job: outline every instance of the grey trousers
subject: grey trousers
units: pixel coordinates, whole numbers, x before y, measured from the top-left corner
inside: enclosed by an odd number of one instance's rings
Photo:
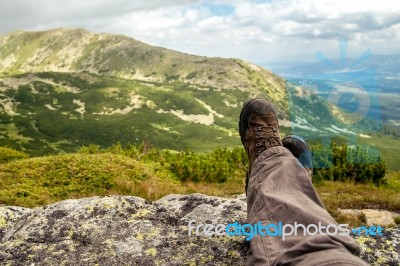
[[[325,209],[310,180],[306,171],[292,154],[285,147],[277,146],[266,150],[256,158],[249,179],[247,194],[247,211],[249,224],[256,224],[260,221],[263,226],[280,223],[284,224],[302,224],[306,226],[312,224],[318,225],[319,223],[324,226],[337,223]],[[316,234],[317,235],[304,235],[300,229],[300,233],[296,236],[287,236],[285,240],[278,236],[262,236],[258,234],[252,238],[250,244],[253,255],[247,260],[247,265],[369,265],[358,257],[360,252],[359,247],[353,238],[349,236]]]

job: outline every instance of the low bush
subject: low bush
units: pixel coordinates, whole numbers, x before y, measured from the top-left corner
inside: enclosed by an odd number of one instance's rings
[[[4,164],[0,164],[0,204],[25,206],[29,207],[46,204],[69,198],[77,198],[97,195],[102,196],[112,194],[124,194],[141,196],[145,198],[154,199],[174,191],[175,183],[172,176],[164,171],[155,172],[151,166],[125,156],[108,153],[101,154],[72,154],[48,156],[14,161]],[[153,184],[152,192],[143,188],[145,184]],[[169,191],[163,194],[164,190],[156,191],[164,186],[169,187]]]
[[[314,176],[313,177],[315,181],[325,180],[338,181],[353,181],[357,183],[373,183],[376,185],[380,185],[385,183],[386,166],[379,156],[369,154],[367,150],[360,147],[349,147],[345,145],[338,146],[333,140],[329,147],[324,147],[320,145],[312,146],[311,148],[313,155]]]
[[[0,163],[4,163],[9,162],[15,160],[27,158],[29,157],[29,155],[25,153],[8,148],[4,147],[0,147]]]
[[[244,177],[248,166],[248,161],[247,156],[243,148],[235,148],[231,149],[223,148],[218,148],[210,153],[199,153],[188,150],[184,151],[179,151],[161,150],[153,147],[148,143],[143,143],[137,147],[131,144],[124,148],[118,143],[107,149],[102,149],[98,146],[91,145],[83,148],[80,151],[91,154],[104,152],[108,152],[150,162],[157,162],[164,168],[172,172],[178,180],[183,181],[218,183],[223,183],[233,177]],[[349,147],[345,145],[338,146],[334,141],[330,146],[315,145],[311,147],[313,158],[314,174],[313,181],[317,183],[324,180],[337,181],[353,181],[357,183],[372,183],[376,185],[380,185],[385,183],[386,166],[379,156],[371,155],[367,150],[360,147]]]

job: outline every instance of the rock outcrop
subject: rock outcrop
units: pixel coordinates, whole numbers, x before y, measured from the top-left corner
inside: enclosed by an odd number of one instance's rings
[[[360,209],[362,210],[354,209],[341,209],[340,212],[348,216],[351,216],[356,217],[362,215],[365,217],[365,221],[367,226],[380,225],[386,227],[392,227],[396,224],[395,219],[395,217],[399,216],[400,214],[396,212],[391,212],[383,210],[367,209]]]
[[[229,199],[196,194],[189,195],[169,195],[152,203],[138,197],[122,196],[96,197],[62,201],[48,206],[32,209],[17,207],[0,207],[0,265],[244,265],[251,249],[243,237],[211,236],[213,237],[188,235],[188,222],[195,219],[197,223],[227,224],[233,222],[246,223],[246,204],[244,198]],[[400,227],[385,230],[385,237],[356,237],[362,248],[362,258],[375,265],[398,265],[400,248]]]

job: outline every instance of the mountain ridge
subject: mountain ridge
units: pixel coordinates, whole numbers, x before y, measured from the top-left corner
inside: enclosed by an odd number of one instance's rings
[[[56,29],[42,32],[28,32],[20,31],[6,35],[0,43],[2,47],[0,51],[0,71],[14,74],[30,72],[86,72],[144,81],[161,82],[178,80],[190,84],[208,86],[225,89],[236,88],[255,91],[264,90],[266,95],[278,102],[285,97],[284,82],[281,78],[263,68],[239,59],[229,59],[191,55],[159,47],[151,46],[130,37],[105,33],[94,33],[81,29]],[[257,79],[257,88],[250,79]],[[67,44],[64,48],[61,44]],[[10,47],[13,43],[18,44]]]
[[[368,121],[363,121],[359,126],[360,116],[347,114],[298,86],[288,83],[282,78],[263,68],[239,59],[214,58],[190,55],[146,44],[126,36],[91,32],[81,29],[56,29],[40,32],[19,31],[3,36],[0,40],[0,145],[39,155],[63,151],[73,151],[84,145],[96,144],[106,148],[118,142],[124,145],[149,141],[160,148],[177,149],[193,149],[197,151],[209,151],[219,146],[236,146],[240,144],[237,128],[237,121],[242,104],[249,98],[260,96],[270,100],[276,109],[283,134],[295,133],[310,138],[325,138],[325,144],[334,136],[346,134],[355,140],[360,133],[367,134],[375,126]]]
[[[214,58],[191,55],[149,45],[126,36],[103,33],[93,33],[83,29],[63,29],[35,32],[16,31],[0,38],[0,116],[3,122],[0,126],[0,144],[35,154],[40,154],[62,150],[69,151],[75,147],[95,143],[105,147],[120,141],[124,144],[149,140],[159,147],[183,149],[191,148],[207,150],[204,140],[214,148],[219,145],[239,145],[236,129],[240,107],[247,98],[261,96],[270,99],[274,104],[281,119],[287,118],[287,98],[285,81],[269,71],[239,59]]]

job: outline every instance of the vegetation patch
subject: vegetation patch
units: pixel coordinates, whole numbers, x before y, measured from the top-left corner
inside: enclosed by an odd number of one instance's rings
[[[157,198],[164,195],[163,191],[152,190],[151,194],[142,189],[144,184],[152,184],[156,187],[162,187],[164,182],[172,192],[175,185],[173,178],[162,171],[156,172],[148,165],[128,157],[109,153],[101,154],[72,154],[42,157],[14,161],[0,165],[0,203],[5,205],[36,206],[50,203],[69,198],[77,198],[98,195],[120,194],[137,195],[147,198]]]
[[[97,195],[101,196],[114,194],[138,196],[150,200],[156,200],[168,194],[177,194],[200,193],[217,196],[229,197],[244,193],[245,174],[247,169],[247,156],[242,148],[231,149],[219,148],[212,152],[204,153],[189,151],[176,151],[153,148],[149,142],[144,142],[140,145],[131,144],[125,147],[118,143],[106,149],[96,145],[89,145],[82,148],[78,153],[32,158],[27,158],[26,154],[6,148],[0,148],[0,205],[16,205],[28,207],[45,205],[65,199],[87,197]],[[313,180],[317,190],[327,209],[338,221],[345,222],[355,226],[365,223],[363,217],[344,216],[338,209],[365,209],[369,208],[395,211],[400,209],[400,172],[391,172],[385,176],[383,183],[375,184],[372,179],[359,180],[345,176],[332,181],[329,175],[322,179],[317,178]],[[343,160],[335,160],[335,167],[343,168]],[[346,174],[339,170],[338,174]]]
[[[16,160],[27,158],[29,157],[28,154],[21,152],[8,148],[4,147],[0,147],[0,163],[4,163]]]

